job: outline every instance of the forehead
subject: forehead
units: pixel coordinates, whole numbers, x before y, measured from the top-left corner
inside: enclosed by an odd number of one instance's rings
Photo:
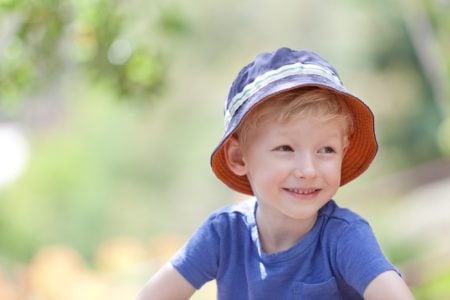
[[[263,122],[260,127],[266,126],[266,128],[274,128],[281,133],[285,132],[300,131],[325,131],[336,132],[344,133],[346,124],[345,119],[336,116],[312,114],[296,114],[298,115],[293,115],[286,119],[270,118]]]
[[[344,137],[346,134],[346,123],[344,119],[335,117],[333,118],[329,118],[318,116],[301,116],[297,115],[292,117],[287,120],[278,120],[274,118],[269,118],[261,122],[258,126],[254,127],[250,135],[256,138],[281,138],[285,137],[292,138],[299,138],[305,140],[323,139],[340,138]]]

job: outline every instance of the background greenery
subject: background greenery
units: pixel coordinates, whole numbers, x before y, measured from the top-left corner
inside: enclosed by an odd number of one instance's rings
[[[209,155],[222,133],[222,106],[229,86],[240,68],[260,52],[273,50],[281,46],[312,49],[325,57],[339,70],[345,85],[368,104],[375,113],[380,152],[369,171],[339,192],[337,200],[364,215],[372,224],[388,256],[400,267],[418,299],[443,299],[450,296],[450,242],[445,233],[450,227],[446,211],[450,206],[450,2],[446,0],[319,1],[229,1],[221,3],[202,0],[193,1],[47,0],[0,0],[0,125],[13,127],[25,137],[30,152],[26,167],[16,180],[0,186],[0,299],[131,299],[150,275],[175,251],[210,211],[243,197],[227,189],[213,177],[209,167]],[[211,283],[195,299],[211,299],[215,292]],[[0,163],[6,165],[8,154],[0,148]]]

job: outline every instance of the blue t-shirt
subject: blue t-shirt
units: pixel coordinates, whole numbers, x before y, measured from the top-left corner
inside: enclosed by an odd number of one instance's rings
[[[330,201],[320,209],[315,225],[299,242],[287,250],[270,254],[264,253],[261,248],[255,218],[257,204],[255,197],[237,204],[228,206],[212,214],[200,227],[187,243],[170,262],[197,290],[209,280],[217,279],[218,299],[225,300],[255,299],[259,300],[270,299],[361,299],[367,285],[378,275],[388,270],[396,270],[383,254],[369,225],[365,220],[350,210],[338,207],[334,201]]]

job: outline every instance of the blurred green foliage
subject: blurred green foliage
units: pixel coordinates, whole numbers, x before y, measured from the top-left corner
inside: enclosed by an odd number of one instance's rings
[[[421,286],[414,289],[413,290],[415,296],[417,300],[440,299],[447,299],[450,294],[450,270],[443,273],[436,274],[430,279]]]
[[[448,33],[450,29],[450,4],[445,1],[420,0],[408,1],[400,0],[396,1],[382,1],[386,9],[395,8],[388,22],[392,26],[389,40],[379,45],[374,51],[373,56],[380,74],[394,70],[405,71],[417,77],[415,85],[411,84],[408,88],[414,89],[412,105],[405,107],[397,107],[393,105],[394,112],[391,117],[383,121],[389,130],[384,131],[383,142],[386,146],[400,148],[402,155],[403,164],[398,165],[394,168],[406,168],[416,164],[423,163],[445,154],[445,150],[440,147],[436,133],[450,112],[450,89],[448,84],[450,80],[450,39]],[[394,101],[401,101],[401,99],[394,99]]]
[[[63,92],[62,98],[70,97],[71,104],[63,104],[64,123],[63,130],[47,137],[37,134],[33,140],[33,157],[26,173],[19,182],[0,193],[1,210],[0,214],[1,252],[15,259],[29,259],[39,246],[60,242],[71,245],[89,257],[94,246],[109,235],[128,234],[139,231],[138,224],[145,225],[156,232],[167,216],[159,213],[148,222],[145,215],[139,217],[134,213],[146,205],[144,200],[164,191],[167,171],[162,165],[156,173],[153,166],[142,164],[148,154],[144,150],[131,152],[128,147],[138,144],[149,145],[142,141],[142,135],[129,135],[138,125],[134,119],[142,108],[145,114],[145,103],[156,97],[165,86],[171,42],[188,33],[188,23],[181,10],[157,4],[144,6],[146,19],[134,20],[143,8],[140,3],[115,0],[87,0],[73,1],[57,0],[35,1],[29,0],[7,1],[0,1],[0,116],[12,120],[33,101],[31,96],[44,93],[49,102],[40,104],[39,111],[47,111],[49,107],[60,107],[61,95],[54,95],[55,84],[67,86],[68,92]],[[59,115],[40,122],[51,124],[53,118],[60,119]],[[115,218],[115,214],[124,212],[123,220]],[[122,100],[123,104],[114,105],[112,99]],[[126,102],[144,102],[134,107]],[[164,212],[164,204],[156,206]],[[127,215],[126,210],[128,205],[132,208]]]
[[[169,32],[173,34],[169,39],[186,32],[187,23],[180,12],[165,9],[153,16],[158,20],[153,20],[156,30],[147,32],[154,36],[133,36],[132,26],[128,26],[133,20],[133,10],[128,7],[126,1],[114,0],[82,0],[78,1],[58,0],[35,1],[29,0],[2,0],[0,4],[0,24],[5,29],[1,37],[0,58],[2,62],[0,66],[0,98],[2,102],[16,101],[38,89],[42,89],[57,76],[68,70],[77,69],[83,76],[87,75],[97,84],[105,84],[107,88],[114,90],[119,97],[125,99],[147,99],[163,87],[167,58],[162,47],[150,41],[163,37]]]

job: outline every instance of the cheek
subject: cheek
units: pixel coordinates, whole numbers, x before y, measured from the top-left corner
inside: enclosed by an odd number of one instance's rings
[[[259,184],[263,188],[267,187],[274,183],[281,181],[285,177],[288,172],[288,167],[284,164],[276,163],[272,163],[267,160],[256,161],[249,162],[248,167],[248,171],[247,175],[249,180]]]
[[[331,161],[328,161],[322,164],[321,165],[321,172],[324,177],[328,178],[329,181],[338,182],[340,182],[342,161],[340,160],[333,161],[335,160]]]

